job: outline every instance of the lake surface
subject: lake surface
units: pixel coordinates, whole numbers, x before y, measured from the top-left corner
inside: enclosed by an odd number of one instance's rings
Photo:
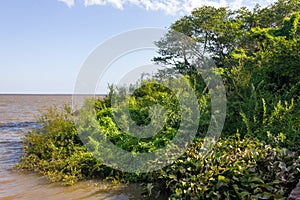
[[[37,122],[38,116],[49,107],[54,105],[61,109],[65,104],[71,106],[72,102],[72,96],[62,95],[0,95],[0,200],[17,199],[31,200],[34,199],[64,200],[75,199],[91,199],[114,200],[141,199],[141,188],[137,185],[114,185],[99,181],[89,181],[81,182],[69,187],[62,186],[58,183],[51,183],[43,177],[37,175],[32,173],[21,173],[12,169],[22,156],[22,138],[25,133],[40,126]]]

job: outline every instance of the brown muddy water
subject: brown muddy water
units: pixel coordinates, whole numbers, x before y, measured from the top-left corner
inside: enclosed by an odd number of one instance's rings
[[[101,181],[90,181],[80,182],[70,187],[62,186],[58,183],[51,183],[43,177],[30,173],[21,173],[12,169],[22,156],[22,138],[26,132],[40,126],[36,121],[40,113],[49,107],[55,105],[62,108],[64,104],[72,106],[72,96],[62,95],[0,95],[0,200],[17,199],[22,199],[26,200],[37,199],[51,200],[88,199],[115,200],[141,199],[141,188],[137,185],[115,185]]]

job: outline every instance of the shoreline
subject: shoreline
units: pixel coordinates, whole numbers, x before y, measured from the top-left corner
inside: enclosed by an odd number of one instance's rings
[[[88,94],[67,94],[69,93],[64,94],[60,94],[52,93],[54,94],[40,93],[27,93],[29,94],[23,93],[25,94],[21,93],[0,93],[0,96],[104,96],[102,97],[109,95],[107,94],[92,94],[94,95]]]

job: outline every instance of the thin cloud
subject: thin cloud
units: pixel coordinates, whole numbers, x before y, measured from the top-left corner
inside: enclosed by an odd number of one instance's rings
[[[83,1],[85,6],[90,6],[97,5],[104,6],[110,4],[117,8],[122,10],[123,9],[123,5],[125,2],[126,1],[118,0],[85,0]]]
[[[57,1],[62,2],[66,4],[69,8],[74,6],[75,5],[75,1],[73,0],[59,0]]]
[[[123,10],[126,5],[134,5],[148,11],[163,11],[167,14],[171,15],[184,14],[190,13],[193,9],[202,6],[226,7],[231,7],[232,9],[236,9],[242,6],[250,7],[250,8],[254,7],[256,3],[261,4],[259,5],[265,6],[275,1],[276,0],[256,0],[252,1],[246,0],[82,0],[84,6],[91,6],[95,5],[102,6],[112,6],[118,9]],[[74,0],[57,0],[66,3],[71,8],[74,4]]]

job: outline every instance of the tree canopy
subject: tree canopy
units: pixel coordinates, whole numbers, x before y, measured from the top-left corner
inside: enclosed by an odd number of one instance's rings
[[[300,78],[300,2],[296,0],[280,0],[265,8],[261,8],[258,4],[252,11],[244,7],[237,10],[232,10],[228,8],[218,8],[206,6],[195,9],[192,13],[179,19],[170,26],[170,32],[175,31],[183,34],[189,37],[194,41],[200,51],[212,58],[222,77],[227,90],[228,106],[227,116],[223,135],[229,134],[236,130],[247,132],[251,123],[255,124],[264,117],[264,110],[270,113],[281,102],[294,103],[294,112],[292,119],[293,128],[287,128],[286,124],[279,120],[272,133],[276,135],[282,132],[292,137],[290,139],[295,141],[291,135],[299,134],[299,116],[299,111]],[[187,50],[179,48],[175,41],[170,42],[166,36],[165,38],[157,43],[160,55],[154,59],[157,63],[169,66],[173,66],[177,71],[190,77],[192,84],[196,84],[196,89],[202,91],[205,85],[194,64],[186,55]],[[253,134],[267,135],[270,127],[263,130],[252,130]]]

